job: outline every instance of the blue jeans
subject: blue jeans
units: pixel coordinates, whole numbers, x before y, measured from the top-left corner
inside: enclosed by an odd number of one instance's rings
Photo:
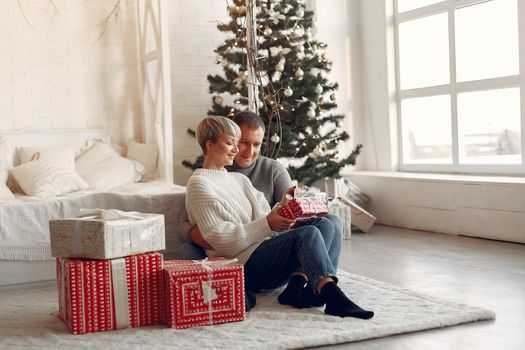
[[[329,214],[323,218],[327,218],[333,225],[333,231],[329,229],[323,229],[320,226],[319,228],[332,263],[335,269],[337,270],[341,249],[341,245],[343,234],[343,225],[341,219],[337,215]],[[295,228],[310,224],[316,226],[320,218],[315,218],[308,220],[304,221],[300,221],[293,227]],[[323,223],[322,219],[320,222]]]
[[[322,217],[309,220],[292,229],[275,236],[261,243],[252,254],[244,266],[246,289],[251,292],[258,292],[263,289],[271,289],[276,288],[287,283],[291,275],[296,272],[304,272],[309,280],[310,287],[314,289],[322,278],[328,276],[335,277],[341,246],[341,230],[337,231],[336,227],[329,218]]]
[[[187,260],[200,260],[206,258],[206,253],[204,249],[200,246],[194,243],[183,243],[180,248],[179,250],[178,259]]]
[[[343,234],[343,226],[341,221],[337,215],[330,214],[325,217],[334,225],[333,230],[320,230],[334,268],[337,270],[341,247],[341,242]],[[197,260],[204,259],[206,256],[205,250],[199,245],[192,243],[185,243],[181,245],[177,259],[190,260]],[[318,218],[312,218],[314,219],[298,222],[295,227],[300,227],[309,224],[315,225],[318,221]]]

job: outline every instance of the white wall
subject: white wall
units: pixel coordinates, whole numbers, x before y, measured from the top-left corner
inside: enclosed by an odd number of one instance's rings
[[[122,0],[118,20],[111,19],[103,36],[98,40],[102,27],[98,24],[112,11],[115,1],[101,0],[72,0],[64,1],[34,0],[28,1],[0,0],[0,132],[29,129],[39,131],[94,128],[103,129],[117,142],[122,143],[135,134],[140,132],[136,58],[135,11],[135,0]],[[56,12],[52,4],[57,6]]]
[[[362,140],[359,129],[359,117],[363,112],[362,76],[360,47],[362,46],[360,35],[360,0],[311,0],[309,6],[314,12],[317,25],[314,30],[314,37],[327,45],[326,53],[329,59],[333,62],[332,69],[329,75],[329,81],[339,83],[339,88],[336,92],[336,101],[339,107],[332,112],[346,115],[342,127],[349,133],[350,138],[341,149],[342,156],[348,155],[352,148]],[[363,158],[359,158],[357,166],[362,162]]]
[[[216,28],[218,21],[227,21],[229,17],[226,10],[226,2],[222,0],[179,0],[175,1],[167,1],[169,16],[168,23],[170,38],[172,98],[173,119],[174,171],[174,183],[184,185],[191,174],[191,170],[182,166],[181,162],[185,159],[193,161],[201,152],[195,140],[186,133],[187,128],[195,128],[201,118],[205,117],[211,106],[211,96],[208,91],[209,85],[206,78],[207,74],[216,74],[222,71],[215,61],[214,49],[226,39],[226,35]]]

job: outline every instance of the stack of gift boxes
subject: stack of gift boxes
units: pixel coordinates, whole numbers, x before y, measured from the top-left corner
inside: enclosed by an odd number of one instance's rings
[[[200,260],[163,260],[163,255],[157,251],[165,250],[165,224],[163,215],[100,209],[85,213],[81,217],[53,220],[49,221],[52,254],[56,259],[57,280],[59,301],[59,314],[72,333],[77,334],[113,330],[122,328],[164,324],[172,328],[184,328],[245,320],[246,316],[243,266],[235,260],[226,260],[221,258]],[[280,208],[281,215],[300,219],[327,214],[328,210],[325,202],[318,198],[295,198],[289,201],[289,208]]]
[[[245,320],[243,266],[235,261],[218,259],[197,261],[163,261],[163,256],[156,251],[165,249],[165,235],[164,216],[159,214],[129,213],[113,210],[99,210],[80,217],[67,219],[51,220],[50,226],[52,255],[56,257],[57,278],[59,301],[59,314],[73,334],[113,330],[121,328],[166,324],[170,327],[183,328]]]

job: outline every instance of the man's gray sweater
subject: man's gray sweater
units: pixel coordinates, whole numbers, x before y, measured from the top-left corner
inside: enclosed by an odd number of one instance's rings
[[[256,189],[264,193],[265,197],[269,203],[271,208],[272,207],[281,200],[283,195],[292,185],[292,181],[288,172],[284,166],[275,160],[259,155],[251,166],[244,168],[240,167],[235,163],[231,166],[225,168],[229,171],[241,173],[245,175],[249,178]]]

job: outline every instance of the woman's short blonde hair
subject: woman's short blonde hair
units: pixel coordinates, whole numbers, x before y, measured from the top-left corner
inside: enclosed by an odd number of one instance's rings
[[[210,140],[214,143],[216,143],[219,136],[226,133],[235,137],[238,141],[241,136],[241,132],[240,128],[236,123],[229,119],[221,116],[209,116],[201,120],[196,129],[196,137],[199,144],[204,154],[206,154],[206,141]]]

